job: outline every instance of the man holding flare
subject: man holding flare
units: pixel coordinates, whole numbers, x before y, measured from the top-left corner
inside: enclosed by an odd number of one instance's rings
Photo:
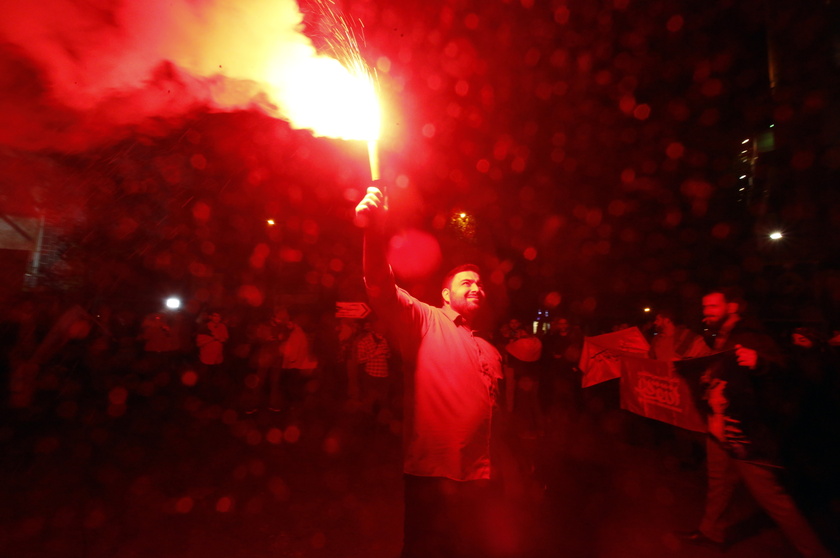
[[[356,208],[357,223],[364,229],[364,276],[371,304],[390,327],[403,358],[405,395],[404,453],[405,507],[403,558],[479,555],[493,537],[485,522],[491,490],[491,462],[490,449],[491,427],[501,373],[501,358],[497,350],[473,331],[476,316],[485,303],[486,296],[478,267],[471,264],[459,265],[446,275],[441,289],[442,306],[434,307],[419,300],[395,284],[394,274],[386,258],[387,237],[385,233],[386,208],[384,194],[373,185]]]

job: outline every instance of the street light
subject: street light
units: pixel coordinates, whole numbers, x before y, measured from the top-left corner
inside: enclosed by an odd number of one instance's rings
[[[774,231],[769,234],[769,238],[772,240],[779,240],[783,238],[783,233],[780,231]]]

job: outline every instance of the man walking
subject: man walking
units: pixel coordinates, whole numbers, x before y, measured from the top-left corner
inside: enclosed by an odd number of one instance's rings
[[[732,365],[708,370],[701,381],[705,389],[708,416],[707,459],[708,485],[704,514],[697,531],[682,534],[689,543],[723,548],[725,544],[725,527],[721,520],[730,502],[737,483],[743,481],[751,494],[804,557],[831,557],[778,479],[780,469],[770,423],[760,401],[761,382],[782,364],[780,353],[771,337],[742,318],[739,302],[730,295],[719,290],[710,292],[702,298],[704,322],[710,333],[710,347],[717,352],[734,351]]]

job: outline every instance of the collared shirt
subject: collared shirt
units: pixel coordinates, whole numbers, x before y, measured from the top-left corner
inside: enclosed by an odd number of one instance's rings
[[[437,308],[420,301],[394,285],[392,276],[390,285],[369,289],[372,303],[380,314],[388,320],[398,338],[404,365],[406,395],[404,472],[412,475],[442,477],[463,481],[490,478],[490,443],[491,423],[501,372],[501,355],[489,342],[477,336],[467,325],[463,317],[449,307]]]
[[[390,356],[390,351],[388,343],[386,339],[371,332],[367,332],[357,341],[357,357],[359,362],[364,364],[364,369],[367,374],[373,377],[388,377],[389,373],[388,364],[388,359]]]

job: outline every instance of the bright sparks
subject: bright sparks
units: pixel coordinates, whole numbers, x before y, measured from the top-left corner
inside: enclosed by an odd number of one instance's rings
[[[315,135],[332,137],[349,140],[362,140],[374,143],[379,137],[381,122],[379,102],[373,77],[369,68],[362,58],[356,33],[344,17],[334,9],[332,0],[315,0],[312,5],[318,29],[324,30],[321,38],[326,48],[326,55],[299,59],[272,67],[269,73],[269,83],[282,83],[285,87],[282,91],[286,116],[294,127],[311,129]]]
[[[278,66],[272,69],[269,75],[269,83],[284,83],[284,89],[273,90],[271,95],[283,99],[284,113],[293,127],[311,129],[315,135],[344,139],[372,141],[378,139],[380,127],[379,105],[374,84],[370,76],[348,69],[337,60],[325,56],[299,61],[289,66]]]

